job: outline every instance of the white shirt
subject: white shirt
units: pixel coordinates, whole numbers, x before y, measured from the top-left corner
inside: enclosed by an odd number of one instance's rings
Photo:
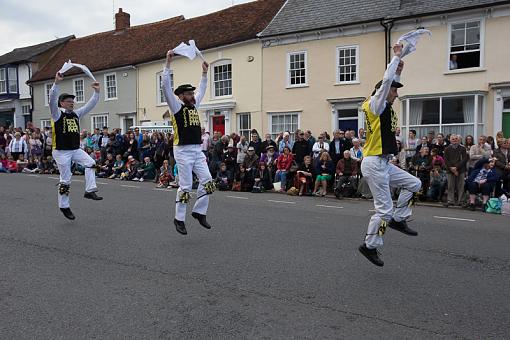
[[[50,110],[53,121],[57,122],[61,115],[61,113],[67,110],[58,107],[58,100],[59,84],[54,83],[50,91],[49,98],[49,102]],[[93,95],[85,105],[77,109],[73,110],[78,117],[80,119],[93,109],[97,103],[99,99],[99,92],[95,91]]]
[[[323,149],[327,152],[329,152],[329,144],[325,142],[317,142],[313,145],[312,150],[314,154],[314,158],[318,157],[320,155],[320,151]]]
[[[9,149],[11,153],[14,152],[18,152],[16,153],[22,152],[26,155],[28,152],[27,144],[26,144],[25,140],[21,138],[18,140],[15,139],[17,138],[13,138],[9,144]]]
[[[370,101],[370,107],[371,111],[379,115],[383,112],[387,105],[386,99],[390,91],[392,82],[395,81],[399,82],[401,77],[395,73],[401,58],[394,56],[387,68],[384,74],[381,86],[371,98]]]
[[[165,67],[164,67],[162,75],[162,80],[161,84],[166,101],[170,109],[171,113],[175,114],[179,111],[184,103],[178,99],[178,97],[174,95],[172,86],[170,78],[171,70]],[[205,94],[207,86],[207,74],[203,73],[200,81],[198,90],[195,96],[195,108],[199,109],[198,108]]]

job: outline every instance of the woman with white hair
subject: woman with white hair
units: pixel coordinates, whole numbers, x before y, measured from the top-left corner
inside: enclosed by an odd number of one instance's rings
[[[16,162],[18,160],[19,156],[19,155],[23,154],[25,158],[26,158],[28,151],[28,149],[27,144],[25,140],[21,138],[21,133],[17,131],[14,135],[14,137],[9,144],[9,148],[10,154]]]

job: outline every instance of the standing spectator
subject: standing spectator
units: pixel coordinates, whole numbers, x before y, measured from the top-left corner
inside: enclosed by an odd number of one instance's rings
[[[283,133],[283,138],[279,143],[279,147],[278,151],[281,155],[283,153],[283,149],[286,147],[288,147],[290,151],[291,150],[293,149],[293,143],[290,139],[290,133],[287,131]]]
[[[320,154],[323,152],[329,152],[329,145],[326,141],[325,143],[325,138],[324,134],[320,134],[317,141],[313,146],[312,148],[313,156],[314,160],[319,158]]]
[[[494,168],[494,161],[489,161],[489,159],[483,158],[475,164],[474,170],[472,172],[467,181],[467,185],[469,193],[469,209],[474,212],[475,206],[476,195],[480,193],[482,194],[483,206],[483,211],[485,211],[486,204],[496,185],[500,178],[497,172]]]
[[[493,155],[496,159],[495,164],[496,172],[497,170],[499,176],[503,181],[503,188],[506,193],[510,193],[510,139],[506,140],[503,138],[499,140],[500,147],[494,151]],[[496,195],[500,196],[501,192],[500,188],[498,188]]]
[[[395,136],[396,140],[397,140],[401,142],[402,142],[402,137],[400,136],[401,132],[401,131],[400,127],[397,127],[395,132]]]
[[[293,155],[291,154],[291,150],[287,145],[283,149],[283,153],[280,154],[277,161],[277,168],[275,178],[276,182],[280,181],[281,185],[280,192],[286,192],[287,176],[288,174],[293,162]]]
[[[436,142],[433,144],[432,149],[436,149],[439,156],[444,157],[444,150],[447,146],[445,142],[444,136],[442,133],[438,133],[436,137]]]
[[[474,167],[474,166],[480,159],[485,158],[490,158],[491,154],[491,150],[489,145],[486,143],[487,139],[485,135],[481,135],[478,140],[478,144],[472,146],[469,150],[468,174],[469,175]]]
[[[412,129],[410,130],[409,131],[408,138],[405,145],[406,157],[406,163],[409,163],[416,153],[416,148],[419,141],[416,137],[416,130]]]
[[[366,133],[364,128],[360,128],[358,134],[358,138],[360,139],[360,143],[362,147],[363,146],[365,142],[366,138]]]
[[[39,162],[43,154],[43,144],[41,141],[41,137],[39,133],[35,132],[30,136],[29,141],[29,143],[28,141],[30,152],[30,156],[35,158]]]
[[[127,141],[126,139],[125,146],[124,159],[128,159],[130,155],[131,156],[137,160],[138,160],[139,155],[138,142],[136,138],[135,139],[135,134],[131,131],[130,131],[127,136]]]
[[[251,136],[251,140],[249,143],[249,147],[253,147],[255,151],[255,154],[260,157],[260,156],[262,152],[262,143],[259,138],[258,134],[254,133],[252,133]]]
[[[249,146],[248,142],[246,141],[246,137],[243,135],[240,136],[240,141],[238,142],[236,146],[237,148],[237,155],[236,159],[237,163],[238,166],[243,163],[244,159],[246,155],[247,150]]]
[[[208,151],[211,145],[211,140],[210,136],[208,132],[206,132],[204,127],[202,127],[201,130],[202,149],[202,151],[206,157],[207,158],[209,159],[208,155]]]
[[[7,141],[5,137],[5,131],[3,126],[0,126],[0,154],[4,153],[7,146]]]
[[[299,130],[297,135],[297,139],[294,143],[292,150],[292,152],[295,156],[295,160],[299,167],[302,163],[303,165],[304,159],[305,157],[310,155],[311,153],[311,148],[309,143],[305,139],[305,133],[301,130]]]
[[[337,164],[339,160],[343,158],[343,153],[346,149],[346,140],[344,131],[338,129],[333,131],[333,139],[330,143],[329,148],[330,157],[331,157],[334,164]],[[314,156],[315,158],[315,153]]]
[[[456,203],[460,205],[463,199],[464,193],[464,186],[466,167],[468,156],[465,147],[459,144],[459,137],[453,133],[450,137],[450,145],[445,150],[445,162],[447,169],[448,192],[447,201],[445,204],[446,208],[450,205],[454,204],[455,193],[457,193],[457,199]]]
[[[450,57],[449,65],[449,69],[451,70],[455,70],[458,69],[457,56],[456,54],[452,54]]]
[[[265,139],[262,143],[261,149],[262,147],[262,152],[264,152],[268,149],[266,148],[271,145],[275,147],[275,150],[277,146],[276,142],[271,139],[271,134],[267,133],[266,135],[265,133]]]
[[[9,144],[10,155],[12,155],[13,159],[17,161],[20,155],[22,155],[26,157],[28,153],[28,149],[27,144],[24,139],[21,138],[21,133],[17,131],[14,135],[14,139],[11,140]]]
[[[227,150],[223,155],[222,161],[226,166],[228,171],[232,174],[234,174],[236,170],[237,160],[237,156],[235,152],[234,141],[235,140],[231,139],[228,145]]]
[[[395,165],[404,170],[407,170],[408,166],[407,165],[407,160],[406,156],[407,154],[402,145],[402,141],[396,140],[397,147],[398,153],[397,155],[394,155],[395,162],[396,164]]]
[[[312,148],[316,141],[315,137],[312,134],[311,130],[306,130],[305,133],[305,137],[304,135],[305,140],[309,142],[310,146],[310,150]]]
[[[465,146],[468,153],[469,153],[470,149],[474,144],[474,137],[472,135],[468,135],[465,137],[465,141],[464,146]]]
[[[426,136],[422,136],[420,142],[421,143],[416,146],[416,150],[415,155],[418,154],[419,154],[420,150],[422,147],[426,147],[430,149],[429,150],[432,148],[432,144],[428,142],[428,138]]]

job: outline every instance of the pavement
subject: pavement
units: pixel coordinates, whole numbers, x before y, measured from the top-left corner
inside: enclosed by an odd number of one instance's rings
[[[375,267],[358,253],[373,207],[370,201],[312,197],[295,197],[271,193],[262,194],[219,192],[212,194],[208,219],[214,229],[204,230],[188,213],[186,237],[176,233],[173,224],[175,190],[157,189],[154,184],[97,179],[103,202],[83,199],[84,176],[73,176],[70,204],[77,220],[66,220],[56,206],[58,176],[14,174],[0,174],[0,186],[3,196],[0,212],[0,339],[401,339],[510,339],[510,250],[510,225],[508,217],[454,209],[417,206],[410,225],[419,232],[419,237],[409,237],[393,230],[387,230],[382,251],[385,267]]]

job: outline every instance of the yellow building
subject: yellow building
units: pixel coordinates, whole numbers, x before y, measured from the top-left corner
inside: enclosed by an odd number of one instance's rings
[[[510,33],[510,7],[506,1],[471,1],[467,4],[455,1],[429,1],[425,2],[399,1],[390,3],[373,2],[371,9],[366,8],[367,1],[303,1],[289,0],[274,19],[260,35],[263,47],[263,117],[261,129],[275,134],[283,130],[309,129],[316,134],[322,131],[351,128],[357,129],[364,126],[363,115],[359,114],[360,105],[382,77],[389,57],[387,53],[400,35],[422,26],[432,31],[432,37],[425,36],[419,41],[417,51],[406,58],[402,81],[405,86],[399,90],[400,102],[394,105],[399,112],[404,136],[409,129],[416,129],[419,137],[430,131],[478,136],[482,134],[493,135],[503,129],[510,138],[510,45],[505,39]]]
[[[190,39],[194,39],[205,58],[210,63],[207,92],[199,108],[202,118],[202,125],[209,131],[220,131],[222,134],[236,132],[248,135],[252,126],[259,126],[263,117],[261,108],[262,70],[262,53],[261,44],[256,35],[265,28],[283,4],[283,0],[261,0],[239,5],[211,14],[174,23],[169,30],[176,33],[160,48],[159,57],[137,65],[137,81],[138,115],[140,123],[168,120],[166,113],[168,109],[160,85],[161,75],[167,50],[176,46],[182,41],[186,42]],[[184,57],[177,56],[172,63],[172,79],[175,86],[187,83],[197,86],[201,76],[201,65],[202,61],[198,58],[192,61]]]

